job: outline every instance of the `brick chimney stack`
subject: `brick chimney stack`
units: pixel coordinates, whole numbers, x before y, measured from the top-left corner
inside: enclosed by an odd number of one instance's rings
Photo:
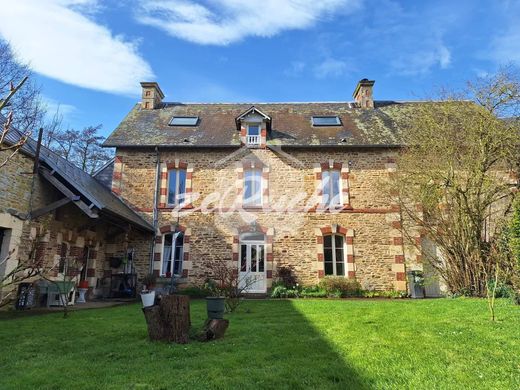
[[[374,80],[369,80],[365,78],[359,81],[353,94],[353,97],[356,103],[362,108],[374,108],[373,91],[373,86],[375,82]]]
[[[141,82],[142,90],[142,98],[141,105],[142,109],[154,109],[158,108],[161,104],[164,97],[164,95],[157,82]]]

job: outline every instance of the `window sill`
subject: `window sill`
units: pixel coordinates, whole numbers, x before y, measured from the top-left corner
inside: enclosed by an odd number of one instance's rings
[[[175,209],[182,210],[192,209],[195,207],[191,204],[187,204],[179,207],[178,205],[167,205],[162,207],[158,207],[159,210],[171,210]]]

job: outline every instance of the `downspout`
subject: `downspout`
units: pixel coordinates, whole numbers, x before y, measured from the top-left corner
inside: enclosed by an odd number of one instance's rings
[[[150,245],[150,252],[149,273],[152,274],[153,272],[154,256],[154,252],[155,243],[157,235],[158,219],[158,209],[157,205],[159,184],[160,178],[160,156],[158,147],[156,145],[155,149],[156,155],[156,165],[155,180],[155,184],[153,200],[153,222],[154,232],[153,239]]]

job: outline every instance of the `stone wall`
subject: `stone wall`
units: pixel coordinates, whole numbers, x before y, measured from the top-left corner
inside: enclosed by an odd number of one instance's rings
[[[33,220],[28,219],[28,213],[63,197],[52,185],[38,175],[32,175],[33,159],[25,154],[19,153],[0,169],[0,228],[5,232],[0,255],[0,260],[4,259],[10,251],[14,250],[8,261],[0,267],[0,277],[10,272],[21,262],[35,261],[42,267],[53,270],[45,274],[52,279],[62,279],[63,275],[57,272],[63,245],[67,246],[66,256],[70,258],[83,258],[85,247],[89,247],[89,254],[86,266],[86,275],[91,287],[91,295],[105,295],[106,283],[110,274],[120,272],[124,268],[112,269],[107,260],[108,256],[120,255],[130,249],[135,248],[135,264],[140,276],[148,273],[150,248],[151,243],[149,234],[145,234],[132,230],[125,232],[120,227],[110,223],[102,216],[97,219],[90,219],[73,204],[68,204],[38,218]],[[0,160],[5,157],[5,152],[0,152]]]
[[[316,232],[329,229],[334,232],[345,232],[347,252],[350,256],[352,274],[366,289],[406,289],[405,263],[412,261],[418,262],[420,258],[413,250],[405,252],[399,227],[400,216],[396,208],[381,189],[390,172],[395,169],[394,151],[390,149],[339,150],[329,149],[290,149],[279,151],[267,149],[200,149],[159,151],[159,177],[157,177],[156,153],[151,150],[120,149],[116,150],[117,171],[112,182],[124,200],[149,221],[153,221],[154,188],[158,185],[157,199],[166,191],[166,173],[169,166],[188,166],[193,170],[189,177],[191,190],[188,207],[180,211],[159,203],[157,237],[154,252],[154,271],[159,272],[162,254],[162,230],[168,232],[178,224],[190,230],[189,243],[185,246],[189,255],[184,262],[185,276],[189,282],[200,282],[207,272],[206,264],[216,259],[235,261],[236,237],[241,229],[272,230],[271,256],[267,265],[267,276],[275,278],[277,266],[291,266],[302,283],[315,285],[323,275],[323,260],[319,260],[320,244]],[[341,165],[343,187],[348,187],[348,201],[339,212],[321,212],[318,206],[320,202],[320,177],[317,173],[325,166],[335,166]],[[243,188],[243,167],[252,163],[256,166],[266,167],[263,176],[268,195],[261,209],[234,210],[234,206],[239,205]]]

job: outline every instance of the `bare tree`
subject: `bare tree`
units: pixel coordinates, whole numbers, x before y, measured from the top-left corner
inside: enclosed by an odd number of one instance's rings
[[[111,151],[104,149],[101,145],[105,138],[98,133],[103,125],[91,126],[86,127],[80,131],[72,129],[64,130],[60,129],[61,123],[61,118],[57,113],[54,118],[47,124],[47,133],[44,138],[44,145],[52,150],[64,158],[90,174],[94,172],[111,158]]]
[[[242,274],[238,272],[237,263],[221,259],[212,261],[208,266],[210,277],[206,283],[205,288],[215,295],[217,295],[225,297],[226,312],[234,312],[239,305],[242,297],[244,293],[247,293],[257,280],[248,273]]]
[[[12,86],[17,84],[27,76],[28,80],[24,85],[9,102],[9,108],[12,113],[12,125],[24,133],[31,133],[35,128],[41,124],[45,115],[45,109],[41,100],[40,87],[35,83],[32,71],[28,65],[20,62],[16,57],[10,45],[3,40],[0,40],[0,96],[7,96],[12,89]]]
[[[105,138],[97,133],[101,129],[102,125],[98,125],[96,126],[89,126],[85,128],[79,133],[79,137],[74,145],[74,161],[78,167],[91,174],[104,164],[108,160],[110,159],[110,153],[105,149],[103,149],[101,145]]]
[[[403,231],[410,241],[420,232],[433,242],[440,253],[423,253],[445,281],[450,291],[454,293],[477,296],[489,296],[490,281],[498,278],[502,257],[495,242],[498,238],[499,228],[508,217],[514,196],[513,186],[519,186],[511,180],[518,171],[520,128],[516,119],[512,118],[505,119],[497,116],[507,113],[517,113],[520,106],[518,78],[511,68],[505,68],[495,75],[469,83],[464,93],[453,93],[443,96],[443,102],[432,102],[415,106],[403,133],[405,149],[398,159],[398,169],[391,179],[391,193],[399,204],[403,215]]]

